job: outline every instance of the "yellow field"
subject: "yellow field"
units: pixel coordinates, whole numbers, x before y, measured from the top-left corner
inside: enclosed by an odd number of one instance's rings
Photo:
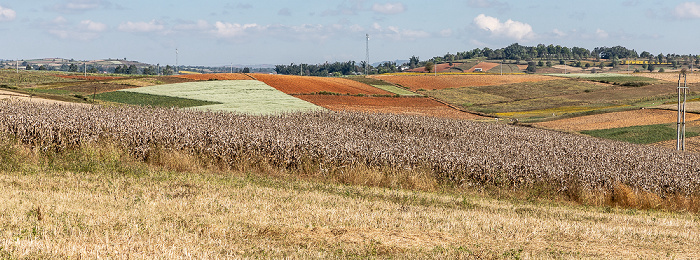
[[[537,123],[533,124],[536,126],[551,129],[579,132],[579,131],[605,129],[644,125],[649,125],[671,123],[675,123],[677,119],[677,112],[668,110],[652,109],[640,109],[631,111],[617,112],[577,117]],[[689,114],[686,115],[686,121],[700,120],[700,114]]]

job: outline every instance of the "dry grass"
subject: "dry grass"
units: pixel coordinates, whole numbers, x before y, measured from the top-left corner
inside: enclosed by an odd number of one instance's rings
[[[677,119],[677,112],[673,111],[654,109],[640,109],[636,110],[608,113],[584,116],[572,118],[567,118],[558,120],[536,123],[534,125],[544,128],[578,132],[579,131],[605,129],[644,125],[662,124],[669,123],[675,123]],[[700,115],[687,113],[686,118],[687,121],[700,120]]]
[[[180,167],[182,161],[195,165],[203,163],[194,158],[162,151],[156,167],[131,160],[126,153],[110,145],[86,146],[80,150],[61,154],[44,153],[4,140],[0,148],[3,162],[0,174],[0,242],[0,258],[305,258],[570,258],[699,258],[700,237],[698,217],[694,214],[622,209],[612,205],[602,208],[491,199],[476,191],[421,192],[409,190],[352,186],[308,181],[263,165],[250,164],[245,171],[211,172],[205,168],[189,169],[194,172],[176,172],[166,169]],[[612,203],[637,204],[641,195],[619,184],[609,199]],[[382,171],[356,170],[374,176]]]

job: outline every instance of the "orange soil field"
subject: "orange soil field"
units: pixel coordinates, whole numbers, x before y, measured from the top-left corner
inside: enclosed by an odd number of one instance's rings
[[[679,77],[679,73],[677,72],[672,72],[668,73],[635,73],[632,75],[636,76],[639,76],[657,79],[672,82],[676,82],[677,84]],[[700,73],[687,73],[687,83],[700,83]]]
[[[416,91],[420,89],[428,90],[452,88],[465,87],[482,86],[499,85],[512,83],[531,82],[559,79],[555,77],[539,75],[494,75],[489,74],[485,75],[440,75],[436,76],[432,75],[385,75],[371,76],[374,78],[401,85],[405,87],[409,87],[412,91]]]
[[[194,74],[182,75],[172,76],[174,77],[195,80],[253,80],[250,76],[240,73],[217,73],[215,74]]]
[[[540,127],[559,130],[570,131],[575,131],[594,130],[646,125],[673,123],[677,121],[677,112],[673,111],[656,109],[640,109],[636,110],[610,113],[569,118],[552,121],[536,123],[534,125]],[[700,114],[687,113],[686,117],[686,121],[700,120]]]
[[[485,72],[491,69],[500,65],[499,63],[486,62],[482,62],[478,64],[465,72],[475,72],[476,67],[477,68],[481,68],[483,72]]]
[[[355,111],[379,113],[386,113],[412,115],[419,115],[445,118],[466,119],[484,119],[485,117],[462,112],[436,101],[425,97],[369,97],[347,96],[323,95],[298,95],[296,97],[331,110],[338,111]]]
[[[393,95],[392,93],[352,80],[341,78],[313,77],[307,76],[282,75],[261,74],[249,74],[254,78],[287,94],[310,94],[324,91],[333,93],[357,95],[357,94],[376,95]]]

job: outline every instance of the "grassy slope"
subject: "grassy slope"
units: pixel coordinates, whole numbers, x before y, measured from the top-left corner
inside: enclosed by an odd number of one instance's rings
[[[103,144],[58,154],[45,154],[3,139],[0,143],[0,220],[0,258],[182,258],[214,258],[237,257],[264,258],[622,258],[697,258],[700,236],[694,232],[700,225],[697,216],[690,214],[577,206],[548,202],[488,198],[477,191],[449,189],[439,193],[327,183],[312,175],[303,178],[261,165],[245,167],[239,170],[222,172],[201,168],[194,157],[164,152],[150,160],[150,164],[134,161],[117,148]],[[356,179],[372,179],[377,173],[369,171]]]
[[[582,133],[593,136],[608,139],[618,140],[632,143],[643,144],[648,144],[676,139],[677,132],[674,124],[674,129],[666,124],[659,124],[657,125],[647,125],[617,128],[597,130],[582,131]],[[694,137],[700,135],[700,134],[688,131],[686,133],[686,137]]]

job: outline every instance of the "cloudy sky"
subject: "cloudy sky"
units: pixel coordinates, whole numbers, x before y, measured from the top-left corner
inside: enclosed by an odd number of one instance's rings
[[[28,59],[50,57],[84,59],[125,58],[149,63],[175,64],[175,48],[179,50],[180,64],[222,66],[229,64],[268,64],[317,63],[354,60],[359,61],[365,59],[365,34],[370,34],[370,62],[403,59],[415,55],[423,59],[482,47],[501,48],[516,42],[530,47],[539,43],[574,47],[621,46],[654,53],[700,54],[697,29],[700,24],[700,1],[652,0],[594,0],[584,1],[562,0],[519,1],[503,0],[447,0],[425,1],[365,0],[317,0],[295,1],[269,0],[217,1],[137,0],[35,0],[30,1],[0,0],[0,59]]]

